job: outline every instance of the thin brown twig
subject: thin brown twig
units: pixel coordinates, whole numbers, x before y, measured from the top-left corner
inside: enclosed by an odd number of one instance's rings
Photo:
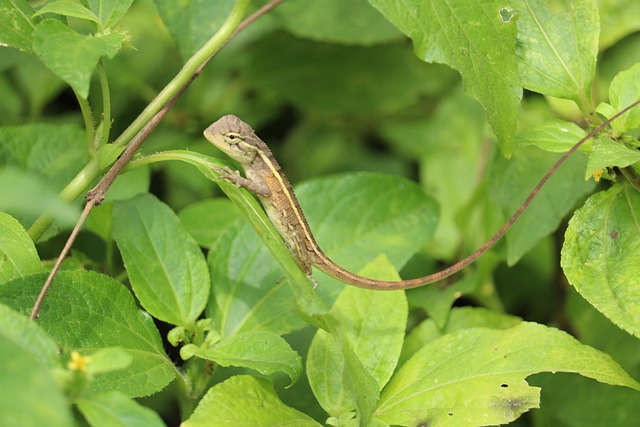
[[[198,67],[191,77],[183,86],[149,121],[128,144],[117,160],[95,187],[89,190],[85,198],[87,202],[82,213],[57,259],[38,296],[31,311],[30,317],[31,321],[37,318],[43,301],[63,261],[68,254],[91,210],[102,202],[108,190],[122,170],[151,132],[155,129],[189,85],[198,77],[203,69],[220,50],[241,31],[260,17],[284,1],[285,0],[273,0],[257,10],[242,21],[228,39],[208,58]]]

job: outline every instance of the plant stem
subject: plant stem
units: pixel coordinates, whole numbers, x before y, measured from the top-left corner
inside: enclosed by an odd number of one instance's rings
[[[239,25],[250,2],[249,0],[238,0],[234,6],[228,18],[212,38],[189,59],[178,73],[163,89],[156,97],[118,138],[114,141],[114,145],[119,146],[123,146],[133,139],[134,137],[168,101],[186,85],[197,76],[197,72],[201,67],[202,64],[208,62],[211,57],[219,50],[234,33],[235,30]]]
[[[99,174],[100,171],[97,159],[93,159],[87,164],[59,194],[58,198],[65,202],[71,202],[79,197]],[[29,235],[34,242],[37,242],[51,225],[54,220],[44,213],[32,224],[28,231]]]
[[[215,35],[197,52],[187,62],[178,74],[158,95],[114,143],[117,147],[127,144],[125,149],[106,175],[101,180],[87,195],[87,204],[42,288],[30,315],[31,320],[37,318],[42,303],[64,258],[70,249],[84,221],[93,207],[103,201],[105,193],[148,135],[158,124],[188,86],[200,73],[202,69],[224,45],[242,29],[284,0],[273,0],[258,10],[244,21],[241,20],[251,0],[237,0],[228,18]],[[74,179],[59,196],[62,199],[76,193],[76,189],[82,187],[73,200],[99,176],[100,170],[97,160],[93,159],[83,170],[87,173],[80,173]],[[36,242],[51,224],[53,220],[42,215],[30,229],[30,236]]]
[[[111,123],[110,98],[110,93],[107,76],[104,67],[102,58],[98,63],[97,69],[101,87],[103,104],[102,115],[102,128],[101,133],[96,150],[107,143],[109,139]]]
[[[92,153],[91,147],[94,140],[95,136],[94,122],[90,104],[87,99],[83,98],[74,90],[74,93],[80,107],[84,122],[88,145],[89,153]]]

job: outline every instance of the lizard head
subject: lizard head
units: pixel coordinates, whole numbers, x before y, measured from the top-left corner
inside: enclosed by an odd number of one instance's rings
[[[258,139],[251,127],[234,115],[225,115],[207,128],[204,132],[204,136],[215,146],[233,159],[243,164],[249,163],[255,158],[258,153],[258,148],[255,143]]]

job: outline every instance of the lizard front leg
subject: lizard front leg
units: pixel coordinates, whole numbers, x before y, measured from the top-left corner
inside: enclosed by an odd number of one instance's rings
[[[262,197],[270,197],[271,192],[267,184],[263,181],[255,181],[241,176],[238,170],[233,170],[227,166],[220,168],[215,168],[214,170],[219,173],[220,177],[234,184],[238,187],[242,187]]]

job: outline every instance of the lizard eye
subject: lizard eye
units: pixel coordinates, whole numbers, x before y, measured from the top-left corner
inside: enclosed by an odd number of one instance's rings
[[[239,144],[242,140],[242,136],[240,134],[232,132],[228,132],[224,136],[225,139],[228,144],[233,145]]]

